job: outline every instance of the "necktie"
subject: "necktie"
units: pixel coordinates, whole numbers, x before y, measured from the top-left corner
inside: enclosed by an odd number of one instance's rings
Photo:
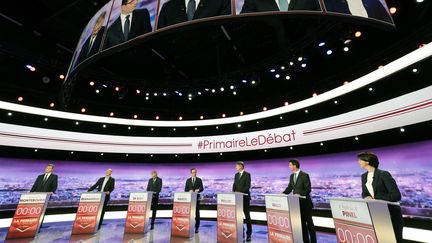
[[[91,52],[91,51],[95,38],[96,37],[92,36],[91,37],[88,50],[87,53],[88,56]]]
[[[288,1],[286,0],[278,0],[279,6],[280,11],[287,11],[288,9]]]
[[[294,176],[294,186],[296,184],[297,178],[297,173],[295,173]]]
[[[195,0],[189,0],[187,7],[187,16],[188,20],[192,20],[194,16],[196,8],[196,4]]]
[[[127,15],[126,18],[124,26],[124,34],[125,40],[128,40],[129,31],[130,29],[129,30],[130,26],[130,19],[129,21],[130,15]]]
[[[45,176],[43,182],[44,183],[47,181],[48,175],[49,174],[45,174]]]

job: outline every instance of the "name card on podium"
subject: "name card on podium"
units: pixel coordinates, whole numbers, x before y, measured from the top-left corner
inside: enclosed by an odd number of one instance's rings
[[[375,200],[352,199],[346,198],[330,198],[330,204],[333,218],[338,242],[342,243],[343,242],[396,242],[388,209],[387,202]],[[377,205],[384,205],[385,207],[377,207],[381,210],[374,210]],[[379,225],[375,225],[374,222],[379,222]]]
[[[245,194],[237,192],[230,193],[218,193],[217,196],[217,242],[224,243],[239,242],[243,242],[243,198]]]
[[[268,238],[270,243],[282,243],[303,242],[302,235],[300,208],[299,196],[294,195],[276,194],[266,194],[265,197],[266,212],[267,216],[268,234]]]
[[[105,193],[101,192],[87,192],[81,194],[80,200],[73,227],[72,231],[72,235],[85,234],[90,234],[95,233],[98,229],[99,221],[101,216],[103,205],[105,198]]]
[[[179,237],[185,237],[189,238],[193,236],[194,232],[195,218],[195,211],[196,207],[197,193],[193,192],[174,192],[174,199],[171,230],[171,235]]]
[[[20,199],[9,229],[6,239],[27,238],[33,238],[38,232],[44,216],[48,202],[51,193],[45,193],[33,192],[31,193],[26,193],[21,195]]]
[[[126,219],[125,229],[125,233],[130,234],[146,233],[148,231],[150,211],[151,204],[153,192],[131,192],[129,198],[129,202],[127,214]]]

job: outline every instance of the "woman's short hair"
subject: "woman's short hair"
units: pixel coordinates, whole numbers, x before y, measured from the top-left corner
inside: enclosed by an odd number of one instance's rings
[[[379,160],[377,156],[373,153],[369,152],[362,152],[357,155],[358,159],[368,162],[369,165],[375,168],[378,168],[379,164]]]

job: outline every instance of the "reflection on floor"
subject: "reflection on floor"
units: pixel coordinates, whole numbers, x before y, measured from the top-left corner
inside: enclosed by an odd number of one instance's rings
[[[171,219],[160,219],[156,220],[155,229],[144,235],[132,235],[124,236],[124,220],[116,220],[105,220],[100,231],[96,235],[78,236],[71,239],[71,231],[73,222],[51,223],[44,224],[36,238],[27,240],[9,240],[4,242],[23,243],[62,242],[73,242],[88,243],[105,242],[113,243],[117,242],[134,243],[145,242],[164,243],[168,242],[177,243],[195,243],[199,242],[206,243],[211,243],[216,242],[216,221],[201,221],[200,233],[189,239],[181,238],[170,238],[171,223]],[[262,225],[254,225],[253,228],[252,243],[268,243],[267,232],[267,227]],[[319,243],[333,243],[337,242],[335,234],[317,233]],[[0,242],[4,241],[7,233],[7,228],[0,228]]]

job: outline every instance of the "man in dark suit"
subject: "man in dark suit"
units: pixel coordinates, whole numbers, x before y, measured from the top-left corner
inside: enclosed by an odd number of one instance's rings
[[[250,173],[246,172],[244,169],[245,166],[243,161],[240,161],[236,162],[236,167],[237,173],[235,174],[233,186],[232,191],[235,192],[239,192],[247,194],[243,197],[243,209],[247,226],[246,237],[246,241],[249,242],[251,241],[252,227],[251,219],[250,214],[250,198],[251,200],[250,193],[251,181],[251,177]]]
[[[57,186],[58,180],[58,176],[52,173],[54,168],[54,164],[48,164],[45,169],[45,173],[38,176],[31,189],[30,188],[30,192],[48,192],[55,193]]]
[[[379,159],[375,154],[368,152],[364,152],[357,155],[359,166],[368,171],[361,175],[362,183],[362,197],[365,199],[375,199],[393,202],[399,202],[401,199],[401,194],[396,183],[396,182],[388,171],[378,169],[379,163]],[[396,239],[398,243],[403,241],[403,227],[404,223],[400,206],[394,205],[389,205],[389,211]]]
[[[274,11],[302,10],[321,11],[321,8],[318,0],[260,0],[245,0],[242,8],[241,13],[261,12]]]
[[[150,19],[150,15],[148,9],[135,9],[137,4],[138,0],[122,0],[121,7],[121,13],[119,17],[114,21],[112,25],[108,28],[107,35],[104,46],[107,48],[114,46],[144,34],[152,31]]]
[[[313,204],[310,196],[311,190],[311,184],[310,179],[308,174],[300,170],[300,164],[298,160],[289,160],[289,167],[292,172],[288,186],[283,193],[287,194],[291,193],[306,197],[306,199],[300,199],[300,209],[302,225],[303,242],[308,243],[317,243],[316,234],[312,217],[312,212]]]
[[[192,20],[218,16],[225,15],[232,15],[231,6],[231,0],[169,0],[163,4],[158,17],[157,27],[158,29],[175,24],[186,22]]]
[[[380,20],[387,22],[392,23],[392,20],[388,11],[385,7],[380,0],[324,0],[324,4],[327,12],[332,12],[348,14],[359,16],[372,18]],[[360,4],[355,4],[356,1],[360,2]],[[352,7],[350,9],[350,3]],[[367,16],[364,14],[367,13]]]
[[[97,188],[98,193],[99,192],[105,192],[105,200],[103,205],[102,212],[98,228],[99,230],[101,227],[105,212],[107,204],[110,199],[110,195],[113,190],[114,190],[115,186],[115,179],[111,177],[112,173],[112,169],[107,169],[106,171],[106,175],[103,177],[99,178],[97,182],[92,186],[88,189],[88,192],[92,191]]]
[[[193,168],[189,171],[191,171],[191,177],[187,179],[185,186],[185,192],[194,192],[201,193],[204,189],[203,184],[201,178],[197,177],[197,168]],[[199,207],[200,203],[199,202],[200,198],[200,194],[199,193],[196,202],[196,208],[195,227],[195,233],[199,233],[200,219],[200,212]]]
[[[86,59],[86,58],[98,53],[103,36],[105,28],[103,26],[106,15],[106,13],[104,10],[98,17],[93,27],[91,35],[89,36],[82,46],[80,51],[79,56],[76,62],[76,64],[80,63]]]
[[[147,191],[151,191],[154,192],[152,199],[151,207],[152,211],[151,226],[151,230],[155,229],[154,228],[154,224],[156,216],[159,198],[159,193],[161,192],[162,186],[162,179],[158,177],[157,172],[158,171],[152,171],[151,173],[151,177],[148,182],[147,189]]]

